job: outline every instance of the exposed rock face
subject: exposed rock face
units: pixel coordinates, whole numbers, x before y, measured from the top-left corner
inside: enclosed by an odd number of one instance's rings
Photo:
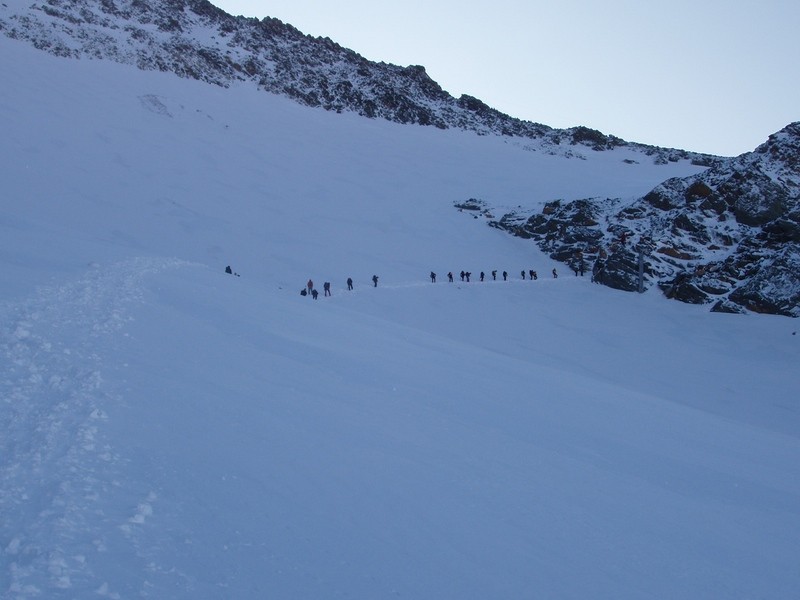
[[[233,17],[205,0],[45,0],[41,2],[17,1],[0,4],[0,31],[9,37],[27,41],[38,48],[63,57],[105,59],[132,65],[144,70],[160,70],[222,86],[239,81],[251,81],[265,91],[287,96],[301,103],[334,111],[351,111],[366,117],[443,128],[459,128],[485,134],[511,136],[540,142],[527,149],[581,158],[583,152],[599,151],[626,145],[643,153],[643,158],[659,163],[688,159],[700,165],[714,165],[717,157],[632,143],[583,127],[558,130],[539,124],[512,118],[465,94],[456,100],[431,79],[422,66],[401,67],[389,64],[372,62],[326,38],[313,38],[276,19]]]
[[[492,224],[522,237],[532,238],[555,259],[573,263],[577,260],[591,261],[595,281],[621,290],[638,290],[640,252],[644,260],[644,287],[659,286],[668,297],[691,303],[712,305],[712,310],[723,312],[758,312],[800,317],[800,121],[773,135],[753,152],[722,162],[700,174],[688,178],[667,180],[627,207],[615,199],[588,199],[565,203],[557,201],[546,204],[542,213],[527,217],[517,214],[506,215]]]

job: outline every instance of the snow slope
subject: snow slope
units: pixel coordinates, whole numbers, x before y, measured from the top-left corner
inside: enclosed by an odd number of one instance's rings
[[[697,172],[691,164],[628,164],[629,149],[572,160],[528,152],[499,138],[402,126],[304,108],[244,86],[228,90],[100,62],[59,60],[4,38],[0,42],[0,163],[4,172],[0,217],[0,516],[0,592],[3,598],[699,598],[793,598],[800,587],[800,451],[798,344],[792,319],[709,314],[696,307],[606,289],[566,273],[552,279],[553,264],[534,247],[454,209],[452,203],[479,196],[510,207],[591,196],[639,197],[664,178]],[[297,293],[308,277],[332,282],[333,297],[313,301]],[[512,280],[477,283],[477,272],[508,269]],[[473,283],[446,283],[445,272],[472,270]],[[520,269],[538,269],[538,282],[520,281]],[[348,275],[357,283],[353,293],[343,289]],[[242,277],[223,274],[229,263]]]

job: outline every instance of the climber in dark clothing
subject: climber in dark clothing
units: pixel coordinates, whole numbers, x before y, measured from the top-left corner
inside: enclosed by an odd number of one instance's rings
[[[460,277],[462,282],[464,281],[465,277],[465,272],[462,270],[460,273]]]
[[[231,266],[226,266],[225,271],[226,274],[233,274],[233,272]]]
[[[452,272],[448,272],[448,280],[451,284],[453,281],[453,276]]]
[[[526,276],[526,275],[524,270],[521,271],[521,276],[524,281]]]
[[[483,282],[484,280],[485,275],[483,271],[481,271],[480,274],[480,281]]]
[[[493,280],[496,280],[497,270],[494,270],[491,272]]]
[[[532,269],[530,270],[529,271],[529,276],[530,280],[534,280],[534,277],[535,273]]]
[[[318,293],[316,289],[312,289],[311,294],[313,299],[316,300],[318,297]]]
[[[348,277],[347,282],[347,286],[348,290],[353,290],[353,279]]]
[[[503,276],[503,280],[506,281],[508,276],[508,275],[507,271],[503,271],[502,276]]]
[[[377,275],[373,275],[372,280],[375,288],[376,286],[377,288],[378,281],[378,277]]]
[[[323,286],[324,292],[324,296],[331,296],[330,286],[330,282],[324,282]]]
[[[431,282],[434,283],[436,282],[436,273],[432,271],[431,270],[430,276]]]

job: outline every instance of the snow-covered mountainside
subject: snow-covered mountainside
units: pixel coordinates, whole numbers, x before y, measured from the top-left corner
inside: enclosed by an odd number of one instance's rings
[[[685,162],[713,168],[706,174],[683,180],[668,180],[634,203],[626,196],[584,199],[573,204],[560,193],[537,201],[547,203],[534,214],[524,207],[505,214],[495,225],[525,237],[534,236],[554,258],[596,271],[594,280],[626,291],[657,283],[671,297],[690,302],[713,303],[713,310],[732,311],[748,310],[797,316],[800,299],[796,270],[797,152],[791,143],[797,126],[790,126],[754,153],[732,159],[630,143],[585,127],[560,130],[506,116],[472,97],[452,98],[418,66],[404,67],[372,62],[326,38],[313,38],[274,18],[256,19],[232,16],[204,0],[142,2],[138,0],[7,0],[0,5],[0,33],[61,57],[110,60],[146,70],[164,71],[224,87],[245,83],[309,106],[385,120],[500,136],[531,152],[586,160],[599,153],[625,149],[625,164],[651,163],[661,165]],[[647,281],[639,282],[639,251],[646,255],[643,268]],[[490,199],[504,206],[508,199]]]
[[[105,60],[66,60],[0,35],[0,598],[7,600],[278,598],[420,599],[702,600],[794,599],[800,586],[800,347],[796,321],[763,315],[711,314],[699,306],[666,301],[658,290],[630,295],[569,275],[534,243],[486,226],[487,216],[452,209],[471,195],[534,211],[544,199],[639,198],[667,179],[700,175],[705,170],[685,159],[656,165],[631,146],[587,153],[584,161],[527,150],[505,137],[407,125],[314,109],[243,83],[227,88]],[[298,293],[308,280],[331,283],[332,297],[304,298]],[[446,272],[473,271],[473,281],[447,283]],[[520,269],[538,269],[538,281],[521,280]]]
[[[711,304],[712,311],[735,312],[751,311],[800,317],[800,123],[793,123],[776,133],[754,151],[723,162],[702,173],[683,178],[669,179],[632,203],[617,199],[584,199],[568,202],[555,200],[545,205],[542,211],[532,215],[519,212],[508,213],[492,224],[524,237],[532,237],[555,259],[567,262],[574,269],[592,270],[594,280],[618,289],[637,290],[640,284],[639,265],[642,256],[643,286],[659,285],[669,297],[696,304]]]
[[[110,60],[146,70],[164,71],[224,87],[245,83],[306,105],[401,123],[471,131],[500,137],[530,152],[588,160],[598,154],[624,149],[626,165],[648,163],[663,165],[685,162],[712,168],[705,174],[666,181],[638,200],[615,194],[602,198],[572,199],[557,191],[548,198],[535,197],[536,211],[518,205],[493,224],[522,236],[536,238],[554,258],[594,271],[595,281],[626,291],[657,284],[671,297],[694,303],[711,303],[713,311],[752,311],[798,316],[800,300],[797,249],[798,207],[797,124],[791,125],[753,153],[732,159],[630,143],[585,127],[559,130],[507,116],[471,96],[451,97],[418,66],[403,67],[372,62],[326,38],[313,38],[276,19],[235,18],[204,0],[143,1],[137,0],[5,0],[0,6],[0,32],[61,57]],[[496,213],[508,204],[508,198],[488,199]]]
[[[6,0],[0,7],[0,32],[62,57],[106,59],[133,65],[141,69],[167,71],[225,87],[239,81],[250,81],[269,92],[288,96],[308,106],[320,106],[333,111],[352,111],[359,115],[399,122],[460,129],[527,139],[528,149],[580,157],[585,153],[629,145],[656,162],[689,159],[700,165],[714,165],[716,157],[691,152],[630,143],[585,127],[558,130],[507,116],[466,94],[457,99],[445,91],[419,66],[401,67],[389,64],[372,62],[326,38],[313,38],[274,18],[257,19],[231,16],[205,0],[49,0],[38,2],[27,0]]]

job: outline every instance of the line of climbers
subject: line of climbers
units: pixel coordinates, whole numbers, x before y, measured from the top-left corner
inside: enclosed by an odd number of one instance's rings
[[[306,285],[300,292],[301,296],[310,296],[316,300],[319,294],[315,288],[313,282],[310,278]],[[470,283],[471,272],[462,270],[459,275],[462,282]],[[527,278],[532,281],[538,280],[538,275],[535,270],[531,269],[527,271]],[[330,282],[324,282],[323,285],[324,296],[331,296],[331,286]],[[346,282],[348,291],[354,290],[352,277],[348,277]],[[225,272],[239,277],[239,273],[234,273],[230,266],[226,266]],[[429,276],[432,283],[435,283],[437,276],[435,272],[431,271]],[[492,280],[497,281],[498,270],[492,270],[491,273]],[[373,274],[372,278],[373,286],[377,287],[379,277]],[[450,283],[454,283],[454,276],[452,272],[448,272],[447,276]],[[502,273],[503,282],[508,280],[508,272],[504,270]],[[574,269],[576,277],[579,272],[582,277],[584,272],[582,267],[579,269]],[[479,279],[481,282],[485,281],[485,274],[482,270],[479,275]],[[558,278],[558,274],[556,268],[552,268],[552,274],[553,278]],[[526,271],[523,269],[520,274],[522,280],[526,280]]]
[[[318,293],[314,286],[313,282],[310,278],[305,287],[300,291],[301,296],[310,296],[314,299],[318,299]],[[461,270],[460,277],[462,282],[470,282],[471,274],[473,273]],[[527,273],[527,275],[531,281],[538,280],[538,275],[536,271],[531,269]],[[331,296],[330,285],[330,281],[323,284],[324,296]],[[348,291],[353,290],[353,282],[352,278],[348,277],[347,282],[347,287]],[[436,283],[437,274],[431,270],[429,277],[432,283]],[[378,276],[373,274],[372,280],[374,288],[378,286]],[[454,276],[452,272],[448,272],[447,276],[450,283],[454,282]],[[498,270],[491,271],[492,280],[497,280]],[[503,281],[508,281],[508,272],[503,270],[502,275]],[[485,273],[481,271],[479,277],[481,282],[485,281],[486,277]],[[557,270],[553,267],[552,272],[553,278],[558,278]],[[524,281],[526,278],[526,270],[521,270],[521,277]]]
[[[462,270],[459,275],[462,282],[470,283],[472,274],[471,272]],[[538,280],[538,273],[534,270],[527,270],[527,275],[531,281]],[[437,275],[432,270],[429,276],[432,283],[435,283]],[[507,282],[509,275],[507,271],[502,271],[502,280]],[[485,272],[481,271],[479,275],[479,281],[484,282],[486,278]],[[490,271],[493,282],[497,280],[497,270]],[[447,276],[450,283],[454,282],[454,276],[452,272],[448,272]],[[557,278],[558,276],[557,270],[553,267],[552,274],[553,278]],[[522,279],[526,280],[526,271],[522,270],[520,274]]]

